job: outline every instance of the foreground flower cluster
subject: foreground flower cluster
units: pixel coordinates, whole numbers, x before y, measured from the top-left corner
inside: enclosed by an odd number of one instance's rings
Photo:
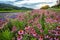
[[[33,11],[29,11],[24,13],[20,13],[16,15],[14,15],[8,18],[9,19],[7,24],[2,28],[1,27],[0,34],[2,34],[0,37],[1,40],[60,40],[60,15],[57,15],[59,14],[54,11],[48,10],[50,11],[46,10],[31,10]],[[5,36],[6,36],[6,37],[5,38]],[[8,38],[7,39],[7,37],[8,37]],[[3,39],[4,38],[6,39]]]

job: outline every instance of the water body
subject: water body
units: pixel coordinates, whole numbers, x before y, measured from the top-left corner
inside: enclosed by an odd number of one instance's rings
[[[19,13],[0,13],[0,18],[5,18],[7,16],[8,17],[12,17],[13,18]]]
[[[0,13],[0,16],[4,17],[4,16],[8,15],[9,16],[19,14],[17,13]]]

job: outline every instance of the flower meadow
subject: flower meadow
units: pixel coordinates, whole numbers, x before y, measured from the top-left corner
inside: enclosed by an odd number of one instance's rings
[[[2,18],[0,18],[0,40],[60,40],[60,15],[54,11],[48,10],[44,10],[40,9],[42,10],[34,10],[25,12],[17,13],[17,15],[8,16],[8,14],[6,17]]]

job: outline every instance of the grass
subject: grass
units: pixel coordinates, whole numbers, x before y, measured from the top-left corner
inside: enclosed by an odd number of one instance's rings
[[[26,12],[28,10],[14,10],[8,11],[10,10],[6,11],[7,10],[3,11],[0,11],[1,12]]]
[[[60,8],[50,8],[47,10],[53,10],[57,12],[59,12],[60,10]]]

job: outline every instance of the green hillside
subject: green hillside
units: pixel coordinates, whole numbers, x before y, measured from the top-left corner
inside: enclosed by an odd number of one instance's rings
[[[59,12],[60,10],[60,3],[59,5],[55,5],[48,9],[49,10],[53,10],[57,12]]]
[[[10,4],[0,3],[0,12],[15,12],[19,11],[18,12],[23,10],[27,11],[25,10],[33,10],[31,8],[21,7],[14,6]]]

